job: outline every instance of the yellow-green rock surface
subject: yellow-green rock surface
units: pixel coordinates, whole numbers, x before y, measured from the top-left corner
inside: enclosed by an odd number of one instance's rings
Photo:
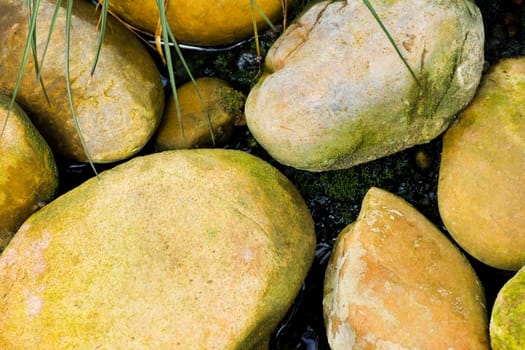
[[[332,350],[351,349],[489,349],[488,328],[483,291],[477,276],[467,260],[460,252],[439,230],[414,208],[402,199],[381,189],[371,188],[364,198],[358,219],[339,234],[326,273],[323,306],[328,339]]]
[[[484,35],[481,14],[472,0],[443,1],[439,0],[386,0],[373,2],[373,6],[396,43],[397,47],[417,77],[416,82],[363,1],[318,1],[299,17],[273,44],[265,59],[265,74],[248,95],[245,108],[247,125],[255,138],[275,159],[286,165],[311,171],[322,171],[346,168],[376,159],[433,139],[443,132],[458,112],[472,99],[480,79],[484,61],[483,52]]]
[[[125,159],[139,151],[152,136],[161,118],[164,107],[164,93],[159,73],[151,57],[136,37],[115,20],[109,20],[99,62],[93,77],[90,73],[95,57],[99,34],[97,27],[100,13],[86,1],[74,1],[69,52],[70,71],[74,104],[84,139],[94,162],[105,163]],[[80,161],[88,161],[75,128],[67,94],[65,74],[66,38],[65,30],[66,12],[64,8],[60,8],[42,68],[42,78],[49,98],[48,102],[35,78],[35,67],[30,53],[17,99],[49,144],[55,153]],[[0,3],[0,93],[10,95],[14,89],[28,31],[28,24],[26,0],[5,0]],[[37,52],[40,59],[44,50],[55,5],[55,1],[45,0],[40,2],[36,32]]]
[[[16,103],[10,113],[8,113],[10,98],[0,95],[0,253],[4,248],[23,222],[34,212],[52,199],[58,186],[58,173],[54,158],[46,142],[35,128],[23,110]]]
[[[165,150],[189,148],[200,148],[212,146],[214,141],[217,146],[227,141],[231,135],[233,126],[237,120],[242,118],[244,102],[244,96],[239,92],[231,87],[226,81],[211,77],[204,77],[195,80],[198,90],[192,82],[188,82],[177,89],[177,98],[180,110],[180,117],[173,97],[166,101],[166,109],[161,123],[155,137],[155,146],[157,150]],[[212,129],[214,137],[212,141]]]
[[[268,338],[293,302],[313,259],[315,248],[314,224],[305,203],[291,183],[272,166],[240,150],[172,150],[135,158],[92,179],[58,198],[32,216],[25,222],[0,258],[0,349],[247,349],[267,347]]]
[[[492,350],[520,350],[525,349],[525,267],[519,270],[514,277],[509,280],[502,288],[498,294],[493,307],[490,323],[490,337]]]
[[[252,13],[256,20],[258,30],[266,29],[267,24],[261,15],[261,10],[270,21],[275,21],[282,16],[283,4],[290,6],[296,1],[288,0],[262,0],[252,1],[255,5],[252,12],[251,0],[222,0],[218,1],[200,0],[171,0],[167,2],[166,15],[171,29],[178,42],[206,46],[231,44],[254,35],[254,29],[252,19]],[[155,35],[159,19],[159,13],[156,0],[135,1],[131,0],[109,0],[110,9],[124,20],[133,26]]]
[[[525,58],[503,60],[491,68],[485,76],[473,101],[458,117],[458,121],[446,131],[443,140],[443,147],[438,186],[438,201],[440,214],[447,229],[460,246],[471,255],[484,263],[500,269],[519,270],[525,263],[525,118],[523,112],[525,105]]]

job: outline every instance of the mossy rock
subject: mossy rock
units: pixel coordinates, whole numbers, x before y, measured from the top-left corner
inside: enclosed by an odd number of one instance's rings
[[[10,98],[0,95],[0,228],[0,253],[23,222],[34,212],[51,200],[54,196],[58,186],[58,173],[54,158],[48,145],[33,125],[24,111],[16,103],[8,116],[8,110]]]
[[[345,228],[338,236],[325,276],[323,307],[328,340],[332,350],[346,349],[489,349],[488,326],[483,289],[474,271],[465,257],[436,227],[414,208],[402,199],[386,191],[372,187],[363,199],[361,211],[357,220]]]
[[[520,350],[525,349],[525,267],[517,272],[502,288],[498,294],[493,307],[490,323],[490,335],[492,350]]]
[[[471,104],[458,117],[458,121],[447,130],[443,138],[443,147],[438,186],[438,202],[440,214],[447,229],[460,246],[472,256],[488,265],[505,270],[519,270],[525,263],[525,154],[525,119],[522,112],[525,107],[525,58],[504,59],[491,68],[483,79],[478,92]]]
[[[73,99],[81,131],[93,162],[104,163],[119,161],[137,153],[151,138],[161,118],[164,107],[164,93],[159,72],[152,58],[137,38],[114,19],[109,19],[100,58],[95,71],[91,76],[91,68],[94,61],[99,38],[97,27],[100,14],[95,7],[84,1],[74,1],[69,52],[69,66]],[[55,153],[79,161],[88,161],[75,126],[66,88],[65,68],[66,44],[66,9],[60,7],[43,64],[41,74],[49,102],[35,78],[35,68],[31,53],[16,100],[23,107]],[[0,77],[0,93],[11,95],[14,89],[28,31],[27,4],[22,0],[9,0],[0,3]],[[40,2],[35,36],[38,58],[44,50],[55,7],[55,1],[45,0]]]
[[[258,142],[279,162],[302,170],[321,171],[347,168],[385,156],[434,139],[446,129],[455,116],[473,97],[479,82],[483,66],[483,22],[478,8],[469,0],[446,2],[439,0],[405,0],[401,1],[378,1],[373,4],[379,16],[393,38],[402,56],[415,74],[414,78],[363,1],[321,1],[314,4],[291,25],[271,47],[265,59],[264,75],[248,95],[245,109],[247,125]]]
[[[176,96],[180,110],[180,117],[173,97],[167,101],[165,112],[155,138],[155,146],[157,150],[166,150],[190,148],[200,148],[223,144],[230,138],[234,124],[243,117],[244,95],[231,87],[227,82],[221,79],[210,77],[195,79],[195,83],[189,82],[177,89]]]
[[[268,347],[269,337],[292,304],[312,263],[315,251],[314,224],[307,207],[295,188],[282,174],[265,162],[245,152],[219,149],[167,151],[133,159],[101,174],[58,198],[32,216],[24,223],[0,258],[0,348],[4,350],[17,349],[102,348],[125,349],[247,349]]]
[[[253,14],[257,29],[262,30],[268,26],[260,11],[271,21],[275,21],[282,16],[283,6],[283,0],[261,0],[253,1],[255,7],[251,8],[251,0],[223,0],[219,1],[199,0],[188,1],[184,0],[171,0],[167,3],[166,16],[171,29],[176,39],[182,43],[206,46],[213,46],[231,44],[254,35],[254,24],[251,19]],[[134,1],[130,0],[109,0],[109,6],[113,12],[135,27],[152,34],[156,33],[156,29],[159,22],[159,11],[155,0]],[[286,0],[287,6],[292,6],[295,0]]]

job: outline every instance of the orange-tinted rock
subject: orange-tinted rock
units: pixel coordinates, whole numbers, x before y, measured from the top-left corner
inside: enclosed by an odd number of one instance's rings
[[[372,187],[363,200],[362,208],[357,221],[345,228],[338,237],[326,274],[323,306],[328,339],[333,350],[347,349],[488,349],[488,329],[483,290],[475,273],[464,256],[441,232],[420,213],[402,199],[388,192]]]

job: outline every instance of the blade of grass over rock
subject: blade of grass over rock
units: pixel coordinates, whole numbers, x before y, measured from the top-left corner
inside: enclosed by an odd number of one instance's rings
[[[43,67],[48,47],[51,40],[51,36],[56,22],[56,18],[58,17],[58,12],[61,6],[61,0],[57,0],[56,4],[55,5],[55,9],[51,19],[50,26],[46,40],[46,43],[43,51],[42,56],[39,62],[40,63],[39,67]],[[38,70],[37,79],[40,80],[41,78],[41,71],[40,69]],[[46,95],[46,100],[47,98],[47,93]]]
[[[83,136],[77,114],[75,108],[71,88],[71,84],[69,64],[70,60],[69,56],[71,29],[72,7],[74,0],[67,0],[66,19],[66,26],[65,31],[66,35],[65,46],[65,71],[66,83],[68,98],[73,119],[74,125],[79,137],[82,146],[86,156],[92,169],[98,178],[98,173],[95,167],[88,149]]]
[[[102,9],[101,16],[99,20],[100,27],[99,30],[99,38],[98,45],[95,56],[94,61],[90,73],[91,78],[94,74],[99,58],[102,47],[103,42],[106,29],[108,13],[108,8],[109,0],[104,0],[99,0],[97,7],[99,6],[101,1],[102,1]]]
[[[257,58],[258,68],[258,72],[256,76],[255,75],[254,80],[257,80],[262,73],[262,69],[261,65],[262,61],[262,57],[260,47],[257,24],[255,14],[255,0],[250,0],[250,9],[253,27],[254,38],[256,47]],[[267,19],[266,15],[265,18]],[[272,26],[273,28],[273,23]]]
[[[396,52],[401,59],[413,78],[416,82],[418,86],[421,86],[420,82],[412,69],[400,51],[397,45],[384,24],[377,13],[372,5],[369,0],[363,0],[363,2],[368,9],[371,13],[383,31],[394,48]]]
[[[37,32],[35,31],[32,37],[31,44],[31,51],[33,58],[35,71],[36,79],[39,83],[45,98],[48,104],[51,104],[42,78],[41,77],[41,65],[39,62],[37,52],[37,42],[36,38]],[[38,5],[36,8],[32,5],[30,0],[26,0],[26,4],[28,8],[29,16],[30,21],[32,16],[35,16],[35,21],[37,21],[38,11]],[[51,33],[52,28],[49,32]]]
[[[170,46],[166,43],[172,42],[175,50],[195,88],[207,120],[208,127],[211,135],[212,144],[215,145],[215,137],[209,114],[200,90],[197,85],[189,67],[172,32],[166,17],[165,4],[162,0],[156,0],[160,16],[161,32],[166,63],[167,65],[171,89],[172,89],[174,101],[177,113],[180,128],[183,139],[185,140],[185,137],[180,106],[177,96],[176,90],[176,86],[173,67]],[[157,49],[160,42],[156,39]]]
[[[261,68],[262,61],[262,57],[260,47],[258,32],[256,17],[256,10],[272,30],[276,31],[276,29],[272,22],[261,7],[257,4],[256,0],[250,0],[250,9],[253,27],[254,38],[256,47],[257,60],[259,67],[258,74],[254,78],[254,80],[258,79],[262,72],[262,66]],[[283,15],[283,28],[287,28],[286,27],[287,0],[282,0],[281,4]]]
[[[0,131],[0,140],[1,140],[5,132],[10,113],[14,106],[16,99],[20,86],[24,71],[32,44],[36,26],[36,21],[37,17],[36,15],[37,11],[30,11],[29,23],[29,27],[27,37],[25,44],[22,60],[19,67],[17,78],[10,102],[9,103],[5,120]],[[38,9],[41,0],[34,0],[32,6],[37,9]],[[30,0],[28,0],[27,3],[28,8],[32,7],[31,6]]]
[[[169,28],[170,36],[174,43],[174,47],[181,62],[191,80],[197,94],[201,103],[201,106],[206,117],[207,122],[211,137],[212,145],[215,145],[215,137],[213,128],[205,102],[200,90],[187,63],[178,44],[175,39]]]
[[[256,0],[250,0],[250,4],[252,13],[253,14],[253,10],[255,9],[261,16],[268,25],[272,30],[276,30],[276,29],[272,22],[265,13],[263,9],[257,4]],[[283,0],[283,2],[286,2],[286,0]],[[254,18],[253,15],[252,15],[252,18]],[[284,12],[283,15],[284,16],[285,16]]]
[[[171,53],[169,45],[163,45],[164,56],[163,60],[167,65],[169,80],[176,109],[178,117],[179,125],[183,139],[185,139],[184,127],[182,122],[180,106],[177,96],[176,91],[176,85],[173,67],[172,62]],[[159,13],[159,17],[161,25],[160,35],[162,35],[162,39],[164,43],[168,43],[168,31],[169,27],[167,23],[167,20],[165,12],[165,5],[163,0],[156,0]],[[158,50],[161,42],[157,41],[157,48]]]
[[[287,0],[283,0],[281,1],[281,5],[283,16],[283,29],[284,31],[287,27],[287,19],[288,7]]]

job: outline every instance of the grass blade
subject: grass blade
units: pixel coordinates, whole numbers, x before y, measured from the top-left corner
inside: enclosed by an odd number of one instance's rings
[[[212,145],[215,145],[215,136],[212,123],[203,97],[198,86],[197,85],[192,73],[183,55],[181,50],[172,33],[168,27],[170,37],[174,44],[175,50],[182,64],[191,80],[197,94],[201,103],[201,106],[206,117],[207,122],[211,137]]]
[[[45,98],[48,104],[50,104],[50,102],[43,80],[41,77],[41,65],[39,62],[37,52],[37,40],[36,36],[37,34],[36,29],[32,37],[31,44],[31,51],[33,59],[35,71],[36,80],[39,83]],[[35,21],[37,21],[38,11],[38,7],[34,8],[28,1],[29,11],[29,17],[35,15]],[[51,31],[53,29],[50,29],[50,33]]]
[[[34,0],[32,5],[29,0],[27,2],[28,9],[30,10],[28,33],[22,57],[17,76],[17,78],[10,102],[9,103],[7,113],[4,122],[0,131],[0,141],[3,136],[5,132],[10,114],[14,106],[16,99],[21,83],[23,76],[24,71],[32,44],[33,40],[33,36],[35,35],[36,21],[37,17],[36,14],[38,11],[40,0]],[[33,11],[31,11],[31,6],[33,7]]]
[[[268,25],[272,30],[276,30],[276,29],[272,22],[265,13],[263,9],[257,4],[256,0],[250,0],[251,11],[252,13],[252,18],[254,18],[253,14],[253,10],[255,9]],[[285,7],[283,6],[282,6],[283,8]]]
[[[102,10],[101,17],[99,21],[100,26],[99,35],[99,39],[95,57],[90,73],[90,79],[94,74],[100,55],[101,50],[104,39],[107,23],[108,13],[108,8],[109,0],[103,0],[99,0],[98,4],[102,1]]]
[[[400,51],[397,45],[386,27],[383,23],[379,16],[372,5],[369,0],[363,0],[363,2],[368,9],[371,13],[383,31],[394,48],[396,52],[401,59],[415,81],[416,81],[417,85],[421,87],[421,85],[417,77],[412,69]]]
[[[55,9],[51,19],[50,26],[46,40],[46,42],[41,59],[40,60],[40,67],[43,67],[48,47],[49,47],[49,43],[51,42],[51,37],[56,21],[57,16],[58,18],[58,12],[61,6],[61,0],[57,0],[56,4],[55,5]],[[41,78],[41,71],[42,70],[38,69],[37,78],[40,82]],[[47,95],[44,88],[44,93]]]
[[[176,85],[173,67],[172,63],[171,52],[168,44],[168,28],[166,15],[165,10],[165,5],[163,0],[156,0],[159,13],[160,24],[161,24],[160,34],[164,43],[163,47],[164,55],[163,61],[167,64],[170,85],[172,90],[172,94],[174,101],[180,127],[183,139],[185,140],[184,126],[183,126],[180,107],[176,92]],[[160,45],[159,41],[156,45]]]
[[[73,0],[67,0],[66,19],[66,31],[65,52],[65,70],[66,84],[69,103],[72,114],[74,125],[80,140],[82,147],[91,167],[93,170],[96,176],[98,176],[98,173],[95,167],[81,131],[81,129],[78,118],[75,108],[74,103],[71,87],[70,70],[69,66],[70,60],[69,56],[70,46],[71,26],[72,10]]]
[[[171,52],[170,48],[168,44],[171,41],[176,52],[183,66],[191,80],[195,88],[205,114],[207,119],[208,129],[209,127],[212,143],[215,146],[215,137],[213,128],[209,114],[203,98],[189,67],[172,32],[166,17],[165,4],[162,0],[156,0],[160,16],[161,30],[162,39],[164,44],[164,53],[168,71],[170,83],[173,93],[174,100],[183,139],[185,140],[184,128],[183,126],[180,107],[176,92],[176,87],[173,68]]]
[[[257,58],[258,68],[258,72],[256,76],[255,75],[254,80],[257,80],[262,73],[262,69],[261,65],[262,61],[262,57],[261,52],[259,39],[258,32],[257,23],[255,13],[255,6],[256,4],[254,0],[250,0],[250,9],[252,21],[254,37],[256,48]]]

